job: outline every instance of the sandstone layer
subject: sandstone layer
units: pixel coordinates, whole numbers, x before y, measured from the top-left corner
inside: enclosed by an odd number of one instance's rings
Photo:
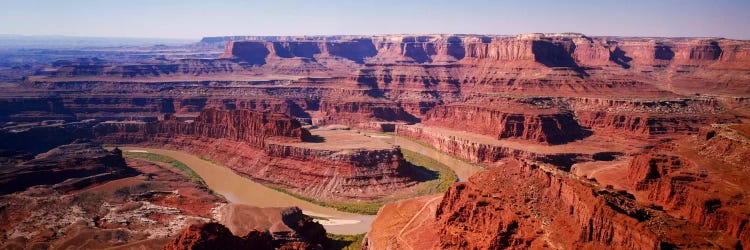
[[[11,72],[0,70],[0,79],[17,79],[0,86],[0,143],[5,164],[23,164],[34,155],[81,138],[93,138],[109,143],[141,144],[181,149],[221,163],[248,177],[309,197],[331,201],[373,200],[409,190],[416,183],[399,150],[321,131],[319,127],[341,127],[388,132],[424,143],[451,156],[487,167],[486,171],[453,186],[445,195],[397,202],[383,207],[365,243],[368,249],[395,248],[532,248],[599,249],[748,248],[747,162],[750,109],[750,42],[718,38],[659,38],[593,37],[572,33],[507,36],[434,34],[430,35],[322,36],[293,37],[273,36],[209,37],[192,47],[213,50],[219,58],[169,57],[112,60],[117,56],[56,61]],[[187,242],[202,242],[201,229],[225,235],[227,230],[215,225],[187,229]],[[232,244],[249,238],[227,237]],[[254,237],[266,238],[260,231]]]
[[[594,249],[606,248],[617,249],[720,248],[733,248],[742,245],[733,233],[717,234],[701,225],[672,217],[668,213],[638,203],[634,196],[624,191],[601,188],[594,183],[564,173],[553,167],[531,163],[511,161],[500,166],[491,168],[474,176],[465,182],[455,184],[442,198],[431,218],[422,218],[423,209],[431,206],[420,199],[410,200],[388,205],[382,209],[367,240],[368,249],[381,249],[387,245],[392,249],[405,249],[418,243],[420,239],[440,239],[425,245],[423,249],[498,249],[503,248],[518,249],[539,248]],[[398,222],[393,210],[402,208],[399,213],[420,222],[416,226]],[[408,238],[408,234],[424,234],[417,238]],[[407,230],[388,230],[393,227]]]
[[[244,223],[257,227],[257,229],[246,230],[239,237],[237,229],[233,231],[221,224],[217,223],[194,224],[187,227],[174,239],[165,245],[163,249],[256,249],[260,250],[283,249],[323,249],[327,242],[326,232],[321,225],[313,221],[309,216],[303,215],[299,208],[287,208],[285,209],[274,209],[268,213],[261,213],[249,212],[254,216],[273,214],[273,216]],[[271,222],[281,225],[285,228],[273,227],[271,232],[262,225]],[[246,208],[241,209],[260,209],[259,208]]]
[[[99,124],[93,128],[95,137],[104,142],[114,144],[145,144],[176,148],[194,153],[219,162],[237,172],[259,181],[283,187],[300,194],[319,199],[345,201],[364,199],[369,200],[381,198],[401,192],[416,183],[410,178],[409,167],[398,149],[393,147],[375,149],[359,148],[348,149],[324,148],[325,143],[299,143],[305,140],[315,140],[308,130],[301,127],[300,122],[280,114],[272,114],[247,110],[205,110],[194,121],[184,122],[178,121],[168,116],[166,120],[148,123],[140,122],[112,122]]]
[[[90,249],[113,248],[158,248],[178,233],[181,228],[191,223],[208,221],[211,217],[211,209],[224,201],[209,193],[205,187],[191,181],[174,169],[138,160],[124,159],[118,150],[108,152],[95,143],[78,141],[72,144],[61,145],[45,153],[39,154],[33,159],[16,159],[16,163],[2,160],[3,178],[3,194],[0,198],[0,218],[3,222],[0,231],[3,235],[0,246],[5,249],[85,248]],[[3,154],[2,159],[13,158]]]

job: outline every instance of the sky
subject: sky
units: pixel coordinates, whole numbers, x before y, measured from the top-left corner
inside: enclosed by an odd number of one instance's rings
[[[378,1],[310,0],[245,1],[145,0],[0,0],[0,34],[29,35],[51,35],[111,37],[172,38],[198,39],[207,36],[242,35],[358,35],[420,33],[502,34],[577,32],[592,36],[722,37],[737,39],[750,39],[750,0],[571,0],[567,1],[547,0],[432,0],[382,0]]]

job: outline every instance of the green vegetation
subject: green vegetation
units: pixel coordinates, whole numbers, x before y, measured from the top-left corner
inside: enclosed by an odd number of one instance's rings
[[[488,166],[483,164],[479,164],[470,162],[464,159],[451,155],[444,153],[433,146],[425,142],[404,136],[394,135],[395,136],[401,139],[407,140],[418,144],[425,147],[435,150],[444,154],[456,160],[463,162],[467,164],[473,165],[481,168],[484,169],[488,168]]]
[[[222,165],[217,162],[213,160],[206,158],[202,156],[198,156],[198,158],[204,161],[210,162],[210,163],[221,166]]]
[[[326,221],[330,219],[326,217],[324,217],[316,216],[312,215],[306,215],[316,220],[321,221]]]
[[[415,189],[415,193],[411,197],[427,195],[445,192],[457,179],[456,174],[447,166],[433,159],[412,151],[401,148],[401,151],[406,161],[410,163],[415,167],[411,168],[422,182]],[[268,183],[262,183],[263,185],[296,198],[310,202],[317,205],[334,208],[340,211],[360,214],[375,215],[382,206],[386,203],[408,198],[403,196],[372,201],[358,202],[334,202],[322,201],[307,197]],[[122,152],[125,157],[142,159],[150,161],[167,163],[179,170],[193,181],[205,186],[205,183],[200,176],[189,168],[183,163],[168,156],[158,154],[141,152]],[[435,148],[425,143],[420,141],[402,137],[430,148]],[[221,165],[213,161],[200,156],[200,159]]]
[[[164,163],[169,164],[180,171],[181,173],[190,178],[190,180],[199,184],[205,186],[204,180],[196,173],[185,164],[175,159],[168,156],[158,154],[143,152],[128,152],[123,152],[123,156],[127,158],[134,158],[141,159],[154,162],[160,162]]]
[[[413,196],[421,196],[444,192],[456,181],[457,177],[455,173],[447,166],[433,159],[409,150],[401,149],[403,155],[406,161],[417,167],[415,169],[418,175],[425,178],[424,182],[420,183]],[[322,206],[334,208],[340,211],[361,214],[375,215],[382,206],[386,203],[410,197],[397,197],[373,201],[353,203],[331,202],[317,200],[307,197],[298,194],[277,186],[266,184],[269,187],[275,190],[306,201]]]
[[[401,151],[406,161],[415,166],[425,168],[424,171],[429,172],[428,174],[438,174],[437,178],[423,182],[417,191],[418,196],[445,192],[457,179],[455,172],[447,166],[433,159],[412,151],[401,148]]]
[[[325,249],[330,250],[358,250],[362,248],[362,242],[366,234],[348,235],[338,235],[329,233],[327,236],[329,238],[327,243]]]
[[[317,205],[334,208],[337,210],[347,212],[360,214],[373,215],[377,214],[380,207],[390,200],[384,200],[365,202],[353,203],[331,202],[317,200],[297,194],[280,187],[269,184],[264,184],[268,187],[275,190],[286,194],[291,196]]]

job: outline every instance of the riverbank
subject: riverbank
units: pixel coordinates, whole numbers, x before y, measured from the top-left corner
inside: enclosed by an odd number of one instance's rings
[[[184,152],[171,150],[139,147],[120,147],[124,152],[151,153],[167,156],[183,163],[200,176],[211,190],[224,197],[230,202],[250,205],[260,207],[286,207],[295,206],[301,208],[305,214],[321,218],[322,223],[328,232],[336,234],[359,234],[367,232],[374,217],[370,215],[361,215],[343,212],[327,207],[314,204],[275,190],[236,174],[232,170]]]
[[[286,207],[295,206],[301,208],[305,214],[318,218],[319,222],[331,233],[351,235],[364,233],[368,231],[373,220],[374,216],[339,211],[325,204],[307,199],[263,185],[248,178],[239,175],[230,169],[203,158],[198,157],[185,152],[172,150],[140,147],[121,147],[125,152],[136,153],[148,153],[162,155],[169,157],[183,163],[203,179],[207,186],[217,194],[222,196],[231,203],[238,203],[261,207]],[[401,147],[415,164],[435,172],[439,176],[431,183],[424,183],[423,188],[416,196],[429,194],[443,189],[454,181],[449,179],[464,180],[475,173],[483,169],[479,166],[462,161],[414,141],[390,135],[380,134],[371,134],[370,137],[382,139],[386,143]],[[378,204],[369,209],[375,211],[383,204]],[[452,171],[455,173],[448,174],[444,171]],[[390,200],[381,203],[396,201]]]

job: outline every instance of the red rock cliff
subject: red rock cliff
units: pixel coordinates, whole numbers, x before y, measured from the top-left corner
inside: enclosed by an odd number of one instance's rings
[[[746,213],[748,206],[739,200],[746,194],[735,185],[745,185],[744,183],[730,184],[737,181],[736,177],[726,174],[728,171],[718,164],[711,166],[714,170],[709,172],[706,166],[700,166],[685,157],[673,155],[659,154],[643,154],[635,157],[631,160],[628,170],[628,179],[638,195],[664,209],[666,213],[676,218],[681,218],[711,230],[720,231],[739,240],[743,246],[750,243],[750,232],[745,225],[749,222]]]
[[[299,122],[284,115],[248,110],[228,110],[206,109],[192,122],[178,122],[171,115],[166,116],[164,121],[147,123],[132,122],[116,123],[103,123],[93,127],[96,138],[113,143],[137,143],[149,140],[150,137],[162,137],[167,138],[177,136],[191,136],[209,138],[224,138],[247,143],[256,147],[264,147],[266,139],[272,138],[284,141],[301,141],[309,135],[308,131],[300,126]]]
[[[631,194],[602,188],[595,184],[550,167],[538,164],[511,161],[506,164],[488,169],[473,176],[466,182],[457,183],[446,192],[436,210],[434,222],[424,222],[420,214],[429,204],[417,211],[409,208],[408,201],[385,206],[380,212],[391,210],[390,206],[401,206],[405,218],[417,218],[416,226],[407,224],[404,230],[387,230],[392,225],[401,228],[400,217],[388,224],[389,217],[376,218],[373,231],[379,235],[368,235],[367,246],[390,246],[395,249],[403,248],[433,239],[439,239],[438,243],[429,249],[527,249],[550,248],[576,249],[649,249],[698,248],[732,248],[738,245],[738,240],[729,234],[718,234],[695,223],[686,223],[661,211],[639,205]],[[405,239],[399,238],[408,233],[411,238]]]
[[[446,127],[461,130],[492,136],[499,139],[512,138],[547,144],[561,144],[585,138],[589,133],[579,125],[571,112],[555,109],[544,108],[544,105],[535,106],[528,104],[518,103],[514,100],[508,100],[509,103],[496,104],[489,101],[479,104],[475,104],[467,102],[437,106],[426,113],[422,121],[429,125]]]
[[[235,236],[228,228],[221,224],[217,223],[194,224],[184,229],[180,235],[166,245],[162,248],[166,250],[197,249],[255,249],[259,250],[272,249],[301,249],[314,250],[323,249],[328,239],[324,228],[310,217],[303,214],[299,208],[294,207],[284,209],[279,221],[273,222],[281,224],[287,227],[289,231],[276,231],[272,234],[267,231],[251,230],[243,236]]]
[[[95,138],[110,144],[141,144],[185,150],[218,162],[240,173],[259,181],[281,186],[309,197],[327,200],[345,201],[382,198],[412,186],[416,183],[410,176],[408,166],[398,148],[375,150],[362,149],[356,150],[333,150],[317,149],[315,143],[305,144],[298,143],[311,136],[297,121],[284,115],[259,112],[247,110],[234,110],[230,111],[207,109],[192,122],[182,122],[171,119],[155,122],[110,122],[102,123],[94,127]]]

